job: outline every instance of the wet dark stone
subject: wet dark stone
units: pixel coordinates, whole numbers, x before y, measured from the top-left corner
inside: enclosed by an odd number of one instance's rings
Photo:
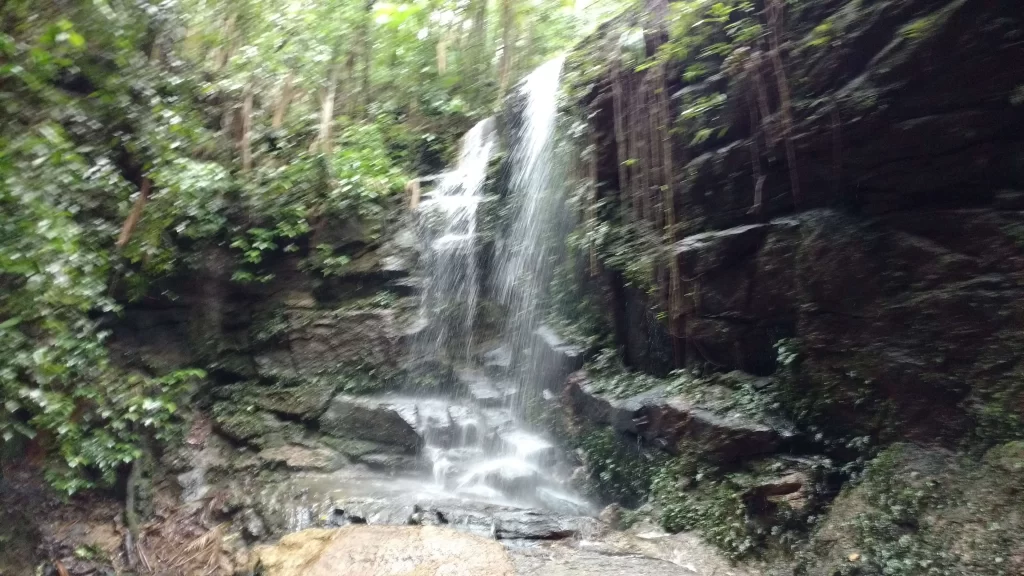
[[[733,461],[752,456],[776,452],[793,434],[789,427],[770,424],[735,413],[721,413],[693,401],[684,396],[670,394],[663,386],[626,398],[619,398],[597,391],[581,370],[569,378],[565,396],[574,414],[588,422],[610,426],[616,431],[641,437],[652,444],[674,453],[682,441],[699,450],[708,460]]]
[[[537,385],[544,389],[560,392],[567,375],[582,367],[585,359],[585,350],[578,346],[573,345],[565,341],[551,328],[547,326],[540,326],[534,333],[533,351],[531,360],[533,365],[532,375],[539,379]]]
[[[327,410],[319,419],[320,429],[323,433],[340,438],[347,438],[375,442],[395,447],[399,451],[406,454],[415,454],[422,445],[422,439],[419,434],[386,399],[339,395],[332,400]]]

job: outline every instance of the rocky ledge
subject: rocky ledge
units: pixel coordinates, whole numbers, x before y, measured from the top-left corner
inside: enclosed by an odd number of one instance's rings
[[[727,462],[777,452],[796,435],[790,425],[765,413],[759,418],[736,410],[725,409],[718,403],[670,390],[669,384],[660,384],[644,392],[623,398],[618,397],[612,392],[604,392],[591,381],[586,371],[577,371],[569,377],[565,391],[566,401],[574,415],[590,423],[609,426],[617,432],[637,436],[649,443],[669,452],[677,452],[681,441],[697,448],[707,459]]]

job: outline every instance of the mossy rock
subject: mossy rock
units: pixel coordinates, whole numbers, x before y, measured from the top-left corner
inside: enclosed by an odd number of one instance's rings
[[[280,445],[301,439],[305,434],[305,430],[300,424],[281,420],[272,413],[258,409],[254,406],[238,406],[231,402],[222,402],[214,405],[212,412],[216,429],[222,434],[235,442],[253,445],[263,448]]]
[[[999,467],[946,451],[905,444],[892,445],[870,462],[860,482],[847,488],[834,503],[826,520],[812,538],[808,550],[802,553],[798,574],[914,576],[919,575],[954,576],[1001,576],[1024,573],[1024,543],[1019,539],[1024,527],[1024,501],[1019,497],[1024,485],[1024,475],[1007,473],[1002,464],[1019,462],[1022,446],[1015,442],[992,450],[985,460]]]
[[[987,452],[984,457],[984,461],[991,466],[1016,474],[1020,474],[1024,473],[1024,441],[1014,441],[994,447]]]

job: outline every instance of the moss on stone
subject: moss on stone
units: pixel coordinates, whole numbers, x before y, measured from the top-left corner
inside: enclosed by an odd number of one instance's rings
[[[934,12],[911,21],[900,29],[899,34],[904,38],[915,41],[930,38],[939,32],[955,11],[963,6],[967,0],[954,0],[944,7]]]
[[[1000,382],[996,382],[975,391],[972,400],[969,404],[969,410],[975,421],[974,438],[983,443],[992,444],[1024,439],[1024,416],[1020,407],[1024,399],[1024,381],[1021,374],[1015,372],[1008,378]]]
[[[727,479],[706,477],[707,472],[693,470],[697,467],[687,459],[680,458],[660,469],[654,484],[654,500],[660,511],[660,522],[667,531],[674,532],[694,530],[734,558],[742,557],[760,545],[765,534],[748,519],[746,506],[742,503],[742,489]]]
[[[974,576],[1001,576],[1020,573],[1024,568],[1024,557],[1020,555],[1019,535],[1024,526],[1024,506],[1019,497],[1023,478],[960,455],[898,443],[880,453],[868,466],[860,482],[847,488],[836,502],[827,521],[815,535],[798,566],[797,575],[831,574],[843,576],[956,576],[967,574]],[[1000,462],[1003,452],[1017,454],[1022,447],[1009,445],[994,452],[990,461]]]
[[[216,428],[224,435],[236,442],[242,443],[264,448],[301,440],[306,433],[306,429],[298,423],[281,420],[269,412],[260,409],[251,403],[243,405],[228,401],[215,403],[211,410]]]
[[[984,457],[984,461],[991,466],[1016,474],[1024,474],[1024,441],[1015,441],[999,445],[987,451]]]
[[[582,453],[589,479],[587,490],[590,496],[600,499],[616,501],[628,506],[634,506],[645,500],[650,493],[653,481],[658,469],[668,458],[658,452],[642,450],[635,442],[633,450],[609,428],[599,427],[590,427],[577,430],[572,442]]]
[[[346,438],[339,438],[331,436],[324,436],[321,441],[331,448],[343,454],[352,458],[357,459],[371,454],[392,452],[396,451],[394,447],[374,442],[356,439]]]
[[[228,403],[219,403],[214,405],[212,412],[214,420],[218,428],[223,434],[236,441],[248,442],[276,431],[277,429],[270,415],[253,407],[245,408]]]
[[[607,394],[617,398],[625,398],[645,392],[661,385],[666,385],[668,381],[637,371],[627,370],[618,359],[616,351],[607,347],[591,361],[587,363],[586,370],[595,393]]]
[[[745,462],[729,468],[704,460],[699,450],[692,446],[683,448],[683,453],[659,466],[655,473],[651,498],[663,528],[671,532],[695,531],[735,559],[777,552],[787,556],[805,540],[810,527],[830,496],[825,487],[827,477],[837,472],[828,459],[797,459],[775,456]]]

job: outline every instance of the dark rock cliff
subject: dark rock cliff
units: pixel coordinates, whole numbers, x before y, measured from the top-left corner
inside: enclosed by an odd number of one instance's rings
[[[608,369],[607,349],[569,379],[563,397],[571,415],[568,426],[585,456],[591,490],[610,501],[648,504],[665,528],[695,531],[736,556],[780,554],[787,559],[773,574],[1006,574],[1019,572],[1021,546],[1012,526],[1022,512],[1012,496],[1021,482],[1003,476],[981,453],[1016,454],[1024,434],[1024,84],[1024,14],[1017,3],[981,0],[811,0],[799,2],[765,1],[717,3],[669,2],[668,18],[653,10],[623,14],[577,48],[567,65],[580,160],[576,197],[581,222],[571,239],[578,251],[571,294],[591,301],[598,317],[576,326],[610,326],[611,346],[624,367]],[[971,535],[995,516],[990,539]]]
[[[1021,384],[1024,279],[1024,17],[1015,2],[918,0],[909,2],[805,1],[787,11],[779,51],[788,90],[781,90],[772,60],[771,29],[756,2],[751,18],[770,31],[724,58],[704,58],[715,34],[685,57],[658,66],[619,67],[615,58],[625,59],[620,33],[652,21],[624,16],[579,50],[577,89],[593,151],[591,177],[598,220],[620,226],[650,225],[657,234],[674,240],[653,262],[653,285],[644,291],[624,275],[614,252],[633,250],[627,243],[601,253],[607,306],[628,366],[663,376],[672,367],[694,366],[780,376],[794,413],[839,435],[880,434],[950,444],[974,432],[1001,440],[1024,415],[1024,387]],[[656,124],[662,91],[675,129],[671,132],[648,127]],[[670,233],[663,199],[669,196],[677,223]],[[595,73],[593,59],[598,53],[614,61]],[[657,156],[664,139],[671,139],[671,158]],[[792,119],[786,121],[781,94],[788,91]],[[695,65],[708,69],[703,78],[686,79]],[[670,288],[673,264],[678,267],[679,288]],[[645,54],[654,63],[658,57],[648,41]],[[652,310],[662,310],[662,322],[652,322]],[[707,126],[714,129],[696,136],[693,129]]]

